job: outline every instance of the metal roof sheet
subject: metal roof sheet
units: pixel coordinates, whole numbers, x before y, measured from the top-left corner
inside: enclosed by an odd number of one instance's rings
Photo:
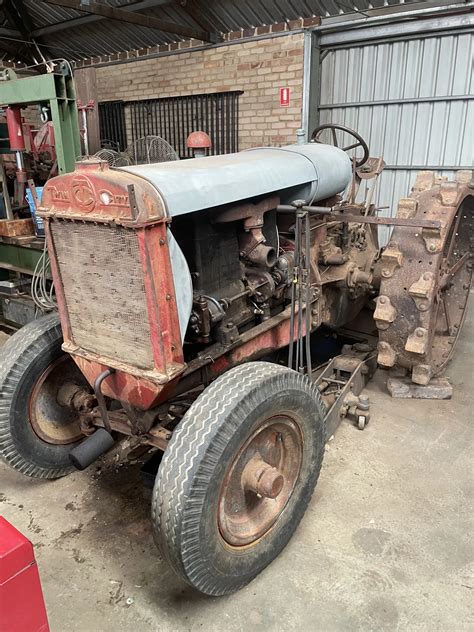
[[[155,29],[104,18],[92,17],[83,12],[48,4],[40,0],[23,0],[24,9],[28,12],[34,27],[32,33],[40,48],[46,46],[53,56],[64,57],[70,60],[78,60],[101,55],[133,50],[179,41],[185,38]],[[406,4],[417,0],[219,0],[195,0],[194,4],[204,20],[213,26],[216,32],[226,33],[237,30],[316,16],[326,17],[367,11],[373,9]],[[184,8],[171,0],[104,0],[103,5],[130,10],[140,8],[140,13],[195,28],[201,28]],[[0,56],[12,59],[12,44],[21,44],[22,37],[15,27],[0,15]]]

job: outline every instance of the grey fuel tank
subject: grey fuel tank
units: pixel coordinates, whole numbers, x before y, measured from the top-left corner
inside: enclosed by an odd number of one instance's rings
[[[159,192],[171,217],[218,206],[270,193],[280,193],[281,203],[289,203],[296,199],[305,199],[307,203],[320,201],[343,191],[351,180],[351,162],[346,153],[335,147],[322,144],[306,143],[277,148],[269,147],[255,148],[237,153],[170,162],[121,167],[120,169],[147,179]]]

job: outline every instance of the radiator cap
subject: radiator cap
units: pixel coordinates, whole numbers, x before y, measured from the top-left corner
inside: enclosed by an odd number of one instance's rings
[[[81,171],[104,171],[109,170],[109,165],[107,161],[94,157],[89,157],[84,159],[76,161],[76,170]]]

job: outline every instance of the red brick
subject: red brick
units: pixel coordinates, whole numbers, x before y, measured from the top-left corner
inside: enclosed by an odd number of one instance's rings
[[[318,26],[321,24],[321,17],[317,16],[313,16],[315,17],[305,18],[303,20],[303,27]]]
[[[280,22],[282,23],[276,23],[272,25],[271,30],[273,33],[282,32],[286,30],[287,28],[287,24],[284,22]]]
[[[289,21],[288,24],[289,29],[292,30],[297,29],[302,27],[302,20],[301,18],[297,18],[299,19]]]
[[[220,92],[242,89],[243,93],[240,102],[240,149],[261,145],[294,143],[294,131],[300,125],[303,33],[292,33],[280,38],[234,40],[231,46],[224,46],[196,51],[191,49],[180,49],[178,54],[153,57],[142,56],[137,52],[128,54],[129,63],[113,66],[104,66],[98,69],[99,102],[120,99],[124,100]],[[279,88],[283,85],[292,85],[291,108],[279,108]],[[179,44],[158,46],[159,52],[164,53],[178,48]],[[130,112],[126,110],[126,120],[130,125]],[[260,32],[268,33],[271,27],[264,27]]]

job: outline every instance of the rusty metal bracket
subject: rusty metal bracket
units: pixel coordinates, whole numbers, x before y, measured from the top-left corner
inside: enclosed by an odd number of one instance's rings
[[[397,245],[393,244],[387,247],[384,251],[380,259],[382,267],[381,273],[382,277],[387,278],[392,277],[396,269],[402,266],[403,260],[403,256]]]
[[[408,337],[405,346],[405,350],[409,352],[422,355],[425,354],[427,349],[429,340],[428,337],[428,332],[425,328],[421,327],[417,327]]]
[[[392,304],[388,296],[380,295],[377,299],[376,308],[373,316],[376,323],[377,328],[382,330],[387,329],[390,325],[395,319],[397,314],[397,310]]]
[[[399,200],[397,209],[397,213],[396,217],[400,219],[413,219],[416,215],[417,210],[418,206],[418,201],[413,198],[403,198]]]
[[[133,184],[129,184],[127,187],[131,212],[132,222],[137,222],[138,218],[138,212],[139,214],[136,198],[135,192],[135,188]]]
[[[377,361],[380,365],[388,368],[394,366],[396,362],[397,358],[397,353],[389,343],[382,341],[378,343],[378,352]]]
[[[429,272],[424,272],[417,281],[412,284],[408,290],[410,295],[413,299],[419,311],[427,311],[430,307],[433,299],[435,287],[435,278],[433,273]]]
[[[442,245],[441,232],[441,228],[435,228],[424,227],[422,230],[422,237],[424,241],[427,251],[433,254],[439,252]]]

